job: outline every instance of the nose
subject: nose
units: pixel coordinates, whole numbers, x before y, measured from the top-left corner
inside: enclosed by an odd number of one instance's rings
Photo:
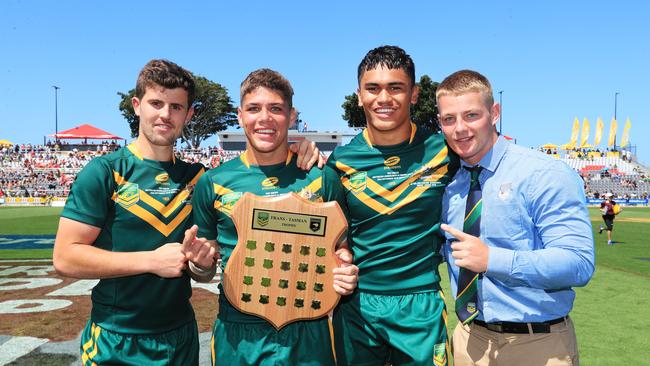
[[[454,129],[456,134],[460,134],[464,133],[467,129],[467,127],[466,123],[460,115],[458,119],[457,117],[455,124],[454,125]]]
[[[267,121],[271,120],[272,116],[272,115],[268,109],[266,108],[262,108],[260,115],[261,120],[263,121]]]
[[[377,97],[378,102],[381,103],[386,103],[390,101],[390,95],[388,91],[389,90],[383,89],[382,88]]]
[[[161,108],[160,108],[159,112],[160,118],[166,120],[170,118],[171,114],[171,107],[168,105],[166,105]]]

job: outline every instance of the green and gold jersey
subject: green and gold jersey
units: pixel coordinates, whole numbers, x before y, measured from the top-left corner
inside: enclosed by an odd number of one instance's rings
[[[169,242],[182,242],[185,230],[191,225],[191,198],[193,187],[205,170],[201,164],[191,164],[178,160],[171,162],[161,162],[144,159],[139,155],[133,144],[113,153],[93,159],[77,176],[61,216],[100,228],[100,233],[93,245],[99,248],[116,252],[152,251]],[[102,279],[92,292],[92,321],[104,328],[118,333],[147,334],[161,333],[175,328],[194,320],[194,314],[190,303],[191,291],[189,276],[185,273],[179,278],[167,279],[149,273],[140,275],[106,279]]]
[[[322,187],[321,169],[313,168],[308,173],[296,167],[296,158],[290,152],[285,163],[266,166],[257,166],[249,164],[245,151],[240,157],[229,161],[216,168],[209,171],[198,181],[193,197],[194,217],[194,223],[199,226],[198,236],[217,241],[219,246],[221,258],[225,267],[237,243],[238,238],[235,226],[231,218],[231,213],[233,206],[244,193],[249,192],[262,197],[269,197],[291,192],[299,193],[303,197],[315,202],[322,201],[321,191]],[[219,317],[223,320],[235,322],[264,322],[263,319],[242,313],[237,310],[227,301],[225,296],[220,296]]]
[[[372,146],[365,130],[354,138],[348,145],[336,148],[328,160],[323,184],[329,188],[339,185],[343,187],[344,202],[338,202],[347,210],[349,229],[348,237],[354,256],[354,262],[360,269],[358,289],[364,291],[381,294],[402,294],[437,289],[440,278],[438,268],[441,258],[439,251],[441,240],[437,233],[441,211],[441,200],[445,187],[458,169],[459,163],[458,157],[449,151],[442,135],[419,129],[412,123],[410,140],[394,146]],[[328,189],[324,191],[324,199],[333,199]]]

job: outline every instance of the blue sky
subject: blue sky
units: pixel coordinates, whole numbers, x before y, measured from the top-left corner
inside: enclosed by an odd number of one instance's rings
[[[16,142],[43,142],[43,136],[54,132],[54,85],[59,85],[58,118],[60,131],[86,122],[127,138],[129,128],[119,113],[117,92],[133,89],[139,69],[151,58],[167,58],[226,87],[237,104],[239,84],[251,70],[266,66],[281,71],[292,83],[296,93],[294,103],[311,130],[348,130],[341,117],[343,97],[356,89],[356,66],[368,50],[385,43],[402,46],[415,60],[417,77],[426,74],[438,81],[456,70],[467,68],[478,70],[490,79],[496,92],[503,90],[503,132],[516,138],[520,145],[535,146],[550,142],[558,144],[569,142],[573,118],[588,118],[592,124],[591,143],[596,117],[603,117],[607,131],[614,112],[614,93],[618,94],[619,142],[626,117],[632,120],[631,139],[641,161],[650,165],[650,115],[648,87],[650,83],[650,28],[647,17],[650,6],[640,1],[490,1],[436,2],[378,1],[278,2],[259,1],[231,2],[163,1],[150,2],[34,1],[4,0],[0,14],[0,137]]]

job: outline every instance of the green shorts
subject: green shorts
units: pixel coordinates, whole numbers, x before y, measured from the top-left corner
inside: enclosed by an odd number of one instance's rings
[[[333,321],[336,356],[339,365],[384,365],[388,363],[395,365],[447,365],[449,346],[447,339],[446,310],[442,293],[438,291],[399,295],[377,295],[358,291],[343,299],[334,315]]]
[[[116,333],[102,328],[89,320],[84,329],[81,336],[81,353],[82,365],[113,365],[117,364],[128,365],[198,365],[199,344],[197,326],[195,321],[191,322],[176,329],[163,333],[148,335]]]
[[[330,333],[329,319],[325,317],[317,320],[307,321],[298,321],[285,326],[278,332],[270,323],[240,323],[225,321],[217,318],[214,327],[212,342],[212,355],[213,365],[229,366],[234,365],[277,365],[326,366],[335,364]]]

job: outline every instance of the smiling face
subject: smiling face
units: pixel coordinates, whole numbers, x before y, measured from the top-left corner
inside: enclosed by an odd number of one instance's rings
[[[466,162],[470,165],[476,165],[489,151],[497,140],[498,136],[495,127],[500,111],[500,105],[487,103],[486,98],[481,92],[469,92],[464,94],[456,95],[451,94],[438,96],[439,121],[442,131],[450,147]]]
[[[248,150],[251,154],[247,156],[251,162],[260,165],[269,165],[286,161],[288,150],[288,130],[293,124],[296,118],[296,112],[283,97],[280,93],[265,87],[258,87],[243,96],[238,112],[239,125],[243,128],[248,141]]]
[[[360,79],[358,93],[359,104],[364,110],[367,122],[367,129],[373,143],[380,145],[392,145],[406,140],[410,133],[410,105],[417,103],[418,87],[414,86],[406,72],[402,69],[389,69],[381,66],[364,72]]]
[[[145,143],[154,147],[169,147],[173,145],[178,137],[180,137],[184,126],[191,118],[193,114],[193,109],[188,106],[188,92],[182,88],[178,88],[168,89],[158,85],[154,85],[146,88],[142,98],[132,97],[132,103],[135,113],[139,118],[139,138]]]

